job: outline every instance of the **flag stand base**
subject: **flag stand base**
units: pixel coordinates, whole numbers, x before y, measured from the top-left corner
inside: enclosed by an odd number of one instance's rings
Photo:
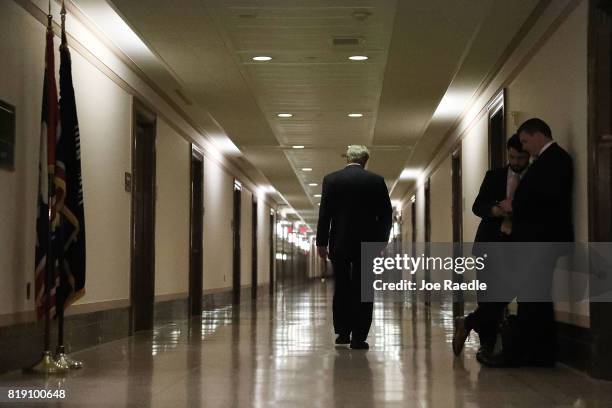
[[[81,369],[83,366],[82,362],[73,359],[66,354],[63,346],[58,346],[57,351],[55,358],[56,363],[64,370],[77,369]]]
[[[46,375],[64,373],[65,369],[57,363],[57,361],[52,357],[51,352],[47,350],[43,354],[42,358],[34,365],[30,367],[23,369],[23,373],[33,374]]]

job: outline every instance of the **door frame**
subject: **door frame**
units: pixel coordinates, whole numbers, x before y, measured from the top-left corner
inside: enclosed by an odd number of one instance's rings
[[[507,94],[505,88],[503,88],[492,98],[487,105],[488,129],[488,146],[489,168],[490,169],[501,167],[505,164],[506,158],[506,150],[505,146],[506,142],[506,114],[505,110]],[[494,134],[493,123],[493,118],[498,115],[501,115],[501,130],[500,134]]]
[[[134,98],[132,108],[131,162],[131,175],[132,185],[130,186],[131,192],[130,247],[130,308],[129,329],[130,333],[140,330],[152,329],[154,322],[155,269],[155,228],[156,222],[155,218],[157,189],[156,180],[156,146],[157,138],[156,129],[157,119],[156,114],[138,99]],[[153,130],[153,156],[150,164],[154,188],[151,198],[152,213],[151,226],[152,233],[149,238],[154,242],[149,243],[151,252],[149,256],[150,274],[147,284],[149,289],[152,293],[151,298],[151,303],[146,305],[141,304],[142,299],[137,299],[136,287],[142,287],[143,282],[136,282],[138,275],[137,269],[138,265],[137,258],[142,252],[137,250],[140,243],[136,241],[139,219],[137,211],[137,175],[138,170],[136,160],[138,146],[136,132],[137,124],[144,122]],[[138,316],[145,306],[147,306],[146,315],[142,321],[136,321]]]
[[[241,281],[241,223],[242,189],[243,188],[242,183],[237,179],[233,179],[233,212],[231,224],[232,228],[232,280],[232,285],[233,303],[237,305],[240,301]]]
[[[610,111],[612,107],[612,56],[612,0],[589,0],[588,48],[588,102],[588,191],[589,213],[589,242],[612,242],[612,218],[610,214],[610,204],[612,198],[612,117]],[[591,375],[597,378],[612,380],[612,351],[609,346],[612,342],[612,303],[590,302],[589,354],[590,359],[588,370]]]
[[[190,149],[190,205],[189,240],[190,244],[189,253],[188,303],[188,316],[194,316],[201,315],[202,309],[203,287],[203,251],[204,211],[204,157],[203,153],[195,144],[191,144]],[[196,174],[194,172],[194,166],[198,161],[201,166],[201,170],[200,174],[201,180],[200,186],[201,190],[201,206],[199,209],[195,208],[194,197],[194,186]],[[201,221],[199,224],[201,230],[199,243],[194,242],[194,235],[195,217],[199,217]],[[199,259],[196,266],[194,257],[199,253]]]
[[[252,298],[257,298],[258,282],[258,241],[257,237],[258,221],[258,204],[257,197],[253,193],[251,203],[251,225],[252,229],[251,242],[251,294]]]
[[[270,261],[269,270],[269,293],[272,294],[274,290],[274,272],[276,260],[275,257],[275,246],[274,242],[275,226],[275,213],[273,209],[270,209],[269,222],[269,257]]]
[[[462,183],[462,156],[461,145],[451,154],[451,163],[452,215],[453,257],[462,256],[463,238],[463,206]],[[453,317],[464,316],[464,304],[463,291],[454,293],[453,308]],[[461,283],[463,280],[463,276],[459,274],[453,273],[453,281]]]
[[[431,245],[431,181],[429,176],[425,181],[423,186],[424,192],[424,233],[425,255],[426,258],[430,256],[431,250],[430,251]],[[424,278],[427,283],[431,282],[431,270],[428,268],[424,268]],[[425,294],[425,305],[430,307],[431,303],[431,290],[427,290]]]

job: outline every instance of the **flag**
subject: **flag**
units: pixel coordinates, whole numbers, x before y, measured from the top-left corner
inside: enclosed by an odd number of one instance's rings
[[[51,256],[51,265],[55,265],[51,250],[55,244],[55,231],[59,221],[54,207],[55,197],[53,183],[55,168],[55,148],[59,131],[59,113],[55,75],[53,40],[53,33],[50,19],[46,35],[45,62],[45,69],[43,86],[39,166],[39,180],[36,229],[37,233],[37,239],[35,253],[35,303],[38,319],[42,317],[45,312],[47,273],[51,273],[49,292],[50,298],[49,304],[52,309],[55,304],[55,290],[57,283],[54,266],[52,271],[47,271],[47,257]]]
[[[76,104],[71,71],[71,58],[67,43],[65,31],[62,30],[62,43],[60,47],[60,102],[61,132],[56,148],[55,185],[56,190],[57,210],[60,215],[60,223],[57,236],[58,242],[58,251],[57,255],[59,263],[60,283],[57,299],[57,308],[65,308],[85,294],[85,278],[86,260],[85,237],[84,206],[82,184],[80,150],[80,140]]]

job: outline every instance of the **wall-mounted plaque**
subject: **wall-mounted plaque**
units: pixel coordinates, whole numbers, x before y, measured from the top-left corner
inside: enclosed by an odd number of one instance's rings
[[[10,170],[14,170],[15,131],[15,107],[0,100],[0,168]]]

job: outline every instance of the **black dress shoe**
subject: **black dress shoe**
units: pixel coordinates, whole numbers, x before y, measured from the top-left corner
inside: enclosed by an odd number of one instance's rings
[[[352,342],[350,343],[350,347],[351,349],[360,350],[368,350],[369,348],[369,346],[367,342],[363,341],[359,341],[357,342]]]
[[[452,342],[453,353],[457,356],[460,354],[464,346],[465,342],[469,335],[469,332],[465,326],[465,317],[457,317],[455,320],[455,331]]]
[[[476,355],[477,361],[484,366],[492,368],[496,368],[509,367],[508,361],[502,353],[495,354],[495,355],[484,352],[479,351]]]
[[[510,358],[502,352],[495,354],[491,354],[483,352],[481,353],[477,353],[476,357],[478,362],[487,367],[492,368],[500,368],[517,367],[521,366],[518,360]]]
[[[484,354],[485,354],[490,356],[494,354],[495,345],[494,344],[486,343],[482,343],[478,350],[476,354],[476,357],[479,362],[478,357]]]
[[[350,343],[350,337],[349,335],[345,335],[339,334],[335,341],[336,346],[337,345],[345,345]]]

